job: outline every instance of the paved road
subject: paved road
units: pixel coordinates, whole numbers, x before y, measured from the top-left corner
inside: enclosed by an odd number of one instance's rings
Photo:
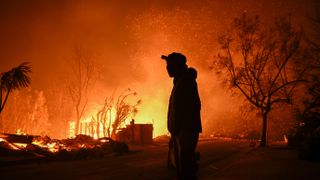
[[[166,145],[154,145],[156,146],[138,147],[132,147],[137,152],[121,156],[113,156],[96,159],[62,162],[37,163],[24,165],[1,167],[0,170],[1,179],[110,179],[114,180],[133,179],[150,179],[154,180],[169,179],[175,179],[175,175],[173,171],[168,170],[166,166],[167,149]],[[226,141],[216,141],[210,141],[200,142],[198,147],[201,154],[200,168],[199,175],[199,179],[208,179],[228,166],[233,161],[236,156],[249,149],[248,142]]]

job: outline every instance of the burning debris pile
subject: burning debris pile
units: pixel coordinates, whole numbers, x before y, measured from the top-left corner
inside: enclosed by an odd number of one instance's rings
[[[128,145],[122,142],[118,142],[113,140],[109,138],[103,138],[95,139],[89,136],[85,135],[78,135],[72,139],[66,139],[60,140],[52,139],[47,136],[42,137],[40,136],[27,135],[5,134],[0,134],[0,157],[12,157],[14,159],[18,159],[18,161],[14,161],[14,163],[18,162],[31,162],[63,160],[73,160],[89,158],[102,157],[109,155],[116,154],[123,154],[129,151]],[[3,161],[3,158],[0,160]]]

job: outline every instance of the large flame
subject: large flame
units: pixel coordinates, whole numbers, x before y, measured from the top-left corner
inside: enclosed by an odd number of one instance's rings
[[[167,94],[161,91],[160,96],[156,97],[152,97],[144,96],[146,98],[142,100],[142,104],[138,106],[138,113],[134,115],[130,115],[127,117],[123,126],[128,125],[133,118],[137,124],[153,124],[154,129],[153,134],[153,138],[160,135],[167,134],[166,117],[167,105],[165,101]],[[106,136],[103,131],[103,125],[100,121],[98,127],[97,124],[99,122],[93,121],[92,117],[96,117],[99,105],[97,103],[93,106],[89,107],[86,116],[80,120],[80,126],[78,134],[81,134],[91,136],[96,139]],[[75,124],[77,123],[73,120],[69,122],[69,132],[68,137],[72,138],[76,136],[75,129]],[[110,112],[107,116],[109,119],[111,116],[111,123],[112,124],[116,115],[116,111],[113,107]],[[113,130],[111,125],[110,127],[110,131]],[[97,127],[100,129],[97,131]]]

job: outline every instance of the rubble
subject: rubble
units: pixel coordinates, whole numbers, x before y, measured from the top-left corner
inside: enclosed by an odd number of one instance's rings
[[[85,135],[78,135],[74,138],[70,139],[65,139],[61,140],[53,139],[47,136],[42,137],[40,136],[25,135],[5,134],[0,134],[0,163],[2,166],[15,164],[48,161],[63,161],[102,157],[114,154],[124,154],[129,152],[129,149],[127,143],[115,141],[110,138],[103,138],[95,139],[89,136]]]

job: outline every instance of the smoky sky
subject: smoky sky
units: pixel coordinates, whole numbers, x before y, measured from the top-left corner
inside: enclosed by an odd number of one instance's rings
[[[226,103],[224,97],[228,94],[219,84],[216,77],[208,69],[216,49],[216,36],[228,26],[233,18],[244,12],[255,15],[259,15],[262,19],[270,19],[291,13],[296,23],[301,24],[316,10],[320,3],[315,0],[205,0],[194,1],[190,0],[156,0],[152,1],[144,0],[128,1],[79,0],[1,0],[0,5],[0,72],[3,72],[25,61],[30,62],[32,67],[32,88],[45,91],[65,79],[69,68],[66,62],[73,57],[73,50],[75,46],[81,46],[90,54],[99,66],[99,78],[94,93],[106,92],[129,87],[138,91],[143,101],[150,102],[149,106],[145,105],[143,113],[147,111],[160,113],[161,120],[160,127],[165,128],[165,114],[167,97],[170,93],[171,81],[167,76],[164,65],[159,58],[163,54],[167,54],[173,51],[179,51],[187,55],[189,64],[196,67],[199,73],[198,83],[203,106],[202,114],[205,122],[210,122],[215,118],[221,118],[221,114],[226,112],[220,109],[236,105]],[[151,107],[159,101],[165,104]],[[207,123],[208,128],[211,123]],[[94,99],[102,98],[99,96]]]
[[[271,1],[239,1],[235,0],[227,1],[171,1],[167,0],[145,1],[100,1],[96,0],[90,1],[72,1],[50,0],[46,1],[36,0],[15,0],[11,1],[1,1],[0,14],[0,40],[1,38],[0,49],[1,65],[0,70],[4,71],[22,61],[31,61],[34,71],[34,86],[48,79],[56,73],[63,73],[58,69],[63,68],[65,59],[69,58],[73,47],[79,45],[84,46],[100,58],[101,64],[107,71],[112,69],[113,75],[121,77],[124,71],[136,79],[143,78],[139,72],[132,72],[132,66],[136,62],[128,62],[131,60],[130,56],[135,49],[134,38],[129,27],[134,19],[152,8],[167,12],[178,8],[195,14],[206,8],[205,11],[211,11],[213,27],[217,27],[217,31],[221,29],[222,23],[227,23],[238,14],[246,11],[264,16],[274,16],[288,13],[292,13],[298,16],[304,14],[317,4],[311,1],[295,0],[279,1],[275,0]],[[163,52],[154,52],[160,55]]]

